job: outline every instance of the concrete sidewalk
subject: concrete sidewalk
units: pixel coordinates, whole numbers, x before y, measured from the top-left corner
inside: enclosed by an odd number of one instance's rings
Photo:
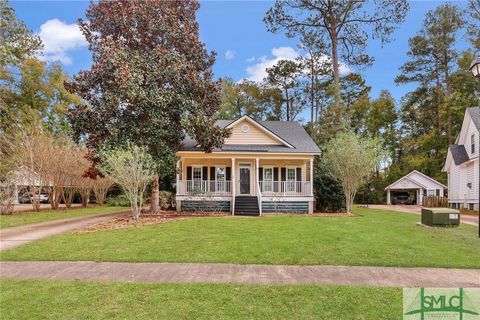
[[[149,283],[226,283],[249,284],[306,284],[329,285],[358,285],[384,287],[480,287],[480,269],[407,268],[383,267],[327,266],[300,266],[264,265],[208,264],[156,263],[85,262],[0,262],[0,277],[4,279],[46,279],[111,281]]]
[[[12,248],[37,240],[62,233],[86,227],[86,226],[104,221],[115,217],[124,216],[130,213],[130,211],[124,211],[120,212],[100,214],[57,220],[43,222],[2,229],[0,229],[0,251],[6,250]]]

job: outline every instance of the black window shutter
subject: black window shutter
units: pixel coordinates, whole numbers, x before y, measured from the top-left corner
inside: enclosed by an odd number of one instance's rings
[[[302,171],[300,167],[297,167],[296,170],[296,181],[298,182],[302,180],[301,171]],[[301,183],[296,183],[296,188],[298,188],[297,192],[301,192],[302,187]]]
[[[281,181],[286,181],[286,168],[281,168]]]
[[[187,180],[192,180],[192,168],[193,167],[189,166],[187,168]]]
[[[260,167],[258,171],[259,171],[259,175],[258,179],[259,181],[263,181],[263,167]]]
[[[203,179],[204,181],[208,180],[208,167],[202,167],[202,172],[203,170],[202,176],[203,174]]]
[[[423,195],[426,196],[427,196],[427,191],[425,188],[423,191]]]
[[[216,176],[215,174],[216,168],[214,167],[210,167],[210,179],[211,181],[215,181],[216,180]]]
[[[231,180],[231,167],[226,167],[226,180],[229,181]]]
[[[440,189],[436,189],[436,196],[440,196]]]
[[[278,169],[276,166],[273,170],[273,179],[276,183],[275,182],[273,186],[274,192],[278,192]]]

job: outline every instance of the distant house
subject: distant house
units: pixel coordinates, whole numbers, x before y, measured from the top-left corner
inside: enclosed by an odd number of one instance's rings
[[[320,150],[298,122],[270,121],[256,121],[246,115],[234,121],[224,120],[216,121],[219,127],[232,129],[232,135],[224,141],[224,145],[210,153],[203,152],[197,142],[187,137],[177,155],[179,159],[177,164],[178,170],[176,185],[176,193],[177,209],[182,211],[203,210],[214,210],[231,212],[236,215],[258,215],[264,212],[286,212],[305,213],[313,211],[313,164],[314,156],[319,154]]]
[[[412,204],[423,205],[423,198],[426,196],[445,196],[448,187],[430,177],[416,170],[414,170],[385,188],[387,195],[387,204]]]
[[[468,108],[465,113],[461,130],[454,144],[449,146],[446,160],[443,171],[448,173],[449,203],[452,208],[459,208],[463,207],[472,210],[479,210],[479,182],[480,178],[479,163],[479,132],[480,112],[478,107],[474,108]]]

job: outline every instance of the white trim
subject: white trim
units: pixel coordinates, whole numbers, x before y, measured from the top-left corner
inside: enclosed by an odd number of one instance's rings
[[[248,152],[244,151],[232,151],[213,151],[209,154],[225,154],[225,159],[231,159],[232,154],[237,158],[242,159],[236,156],[237,154],[246,155],[250,155],[243,158],[248,159],[252,159],[253,155],[257,156],[260,155],[276,155],[299,156],[312,156],[321,154],[319,153],[308,153],[302,152],[304,153],[296,152],[258,152],[252,151]],[[188,151],[182,150],[184,151],[177,151],[177,154],[192,153],[205,155],[206,153],[203,151]],[[259,158],[262,159],[277,159],[273,157],[267,157],[265,158]],[[186,158],[198,158],[196,157],[183,157]],[[284,159],[286,158],[279,157],[278,159]],[[300,160],[305,158],[297,158]]]
[[[247,115],[244,115],[231,123],[225,127],[227,129],[232,127],[239,122],[246,120],[271,137],[277,140],[290,148],[294,149],[295,147],[277,135],[272,132],[268,129]]]
[[[232,196],[197,196],[181,195],[177,195],[176,198],[176,200],[187,200],[198,201],[205,200],[207,197],[208,199],[209,200],[224,201],[228,201],[232,200]]]
[[[292,201],[313,201],[314,197],[312,196],[294,196],[284,195],[286,196],[279,197],[275,197],[263,196],[262,198],[262,202],[269,201],[285,202],[287,201],[291,202]]]

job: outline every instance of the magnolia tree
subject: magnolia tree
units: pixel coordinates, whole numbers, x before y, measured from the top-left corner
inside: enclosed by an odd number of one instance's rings
[[[123,148],[102,151],[102,163],[100,167],[101,171],[107,178],[121,186],[128,198],[131,204],[132,214],[134,219],[138,219],[140,215],[144,200],[145,191],[149,181],[151,181],[156,171],[155,163],[145,147],[140,147],[129,144]]]
[[[384,154],[379,142],[375,139],[365,138],[360,137],[351,132],[346,132],[340,134],[326,145],[326,149],[323,155],[325,167],[330,175],[341,183],[345,197],[345,204],[347,213],[351,213],[354,199],[357,191],[371,176],[379,166]]]

